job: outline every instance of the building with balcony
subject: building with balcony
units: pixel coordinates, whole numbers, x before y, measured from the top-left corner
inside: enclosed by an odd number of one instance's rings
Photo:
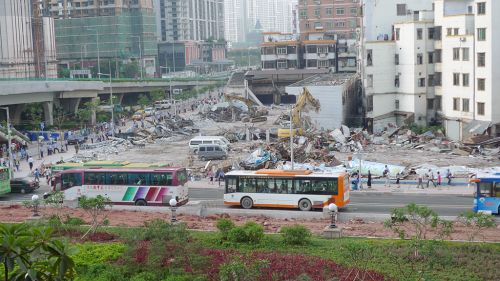
[[[300,41],[295,38],[292,34],[284,34],[277,32],[266,32],[262,34],[264,38],[264,40],[261,45],[261,64],[262,70],[291,69],[297,69],[301,68],[302,57],[301,56],[301,46]]]

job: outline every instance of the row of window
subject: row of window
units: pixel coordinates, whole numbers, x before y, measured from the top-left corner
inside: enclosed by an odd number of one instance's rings
[[[459,86],[461,85],[465,87],[469,87],[469,74],[467,73],[461,73],[463,74],[457,73],[453,73],[453,85],[455,86]],[[486,81],[486,79],[484,78],[477,78],[477,90],[480,91],[485,91]],[[462,76],[462,85],[460,82],[460,76]]]
[[[331,29],[335,27],[338,28],[342,28],[347,27],[354,28],[358,27],[358,20],[356,19],[352,19],[348,21],[324,21],[322,22],[318,21],[314,22],[313,27],[316,29],[326,28],[327,29]],[[311,28],[311,24],[307,21],[305,25],[306,29],[310,29]]]
[[[314,11],[314,16],[318,17],[319,18],[323,16],[333,16],[333,8],[326,8],[322,10],[324,10],[324,14],[322,16],[321,10],[323,9],[319,8],[315,8]],[[348,10],[351,16],[356,16],[358,15],[358,11],[357,7],[352,7]],[[335,9],[336,15],[346,15],[346,9],[344,8],[337,8]],[[300,18],[302,19],[306,19],[308,18],[307,13],[307,9],[301,9],[299,13],[300,13]]]
[[[440,29],[438,33],[438,31],[436,27],[432,28],[428,28],[428,39],[433,40],[433,39],[437,40],[441,40]],[[486,28],[477,28],[477,41],[485,41],[486,39]],[[450,36],[455,35],[453,36],[458,36],[459,34],[459,28],[447,28],[447,35]],[[417,28],[416,31],[417,40],[422,40],[423,38],[423,29],[421,28]],[[400,28],[396,28],[395,31],[395,40],[398,41],[400,40]]]
[[[267,193],[290,194],[317,194],[334,195],[338,194],[338,181],[334,178],[299,178],[295,179],[277,178],[264,178],[260,177],[256,178],[248,177],[226,177],[226,193],[242,192],[249,193]]]
[[[453,98],[453,110],[456,111],[470,112],[470,110],[469,106],[470,100],[467,98],[463,98],[461,99],[457,97],[458,98]],[[485,115],[485,103],[483,102],[477,102],[477,114],[480,115]],[[462,105],[460,108],[460,100],[462,100]]]
[[[397,16],[405,16],[410,13],[411,13],[411,11],[407,9],[407,4],[396,4],[396,12]],[[479,15],[485,15],[486,13],[486,2],[479,2],[478,4],[477,2],[477,7],[476,14]],[[473,13],[473,6],[468,6],[468,13],[471,14]],[[434,4],[432,4],[433,6],[433,11],[434,9]]]
[[[86,185],[172,185],[172,173],[134,173],[112,172],[89,172],[85,174],[84,179]]]
[[[469,61],[469,48],[453,48],[453,61],[459,61],[462,56],[462,62],[463,61]],[[437,49],[433,52],[427,52],[427,63],[430,64],[437,63],[441,63],[442,61],[441,57],[442,51],[441,49]],[[477,67],[485,67],[486,61],[486,53],[480,51],[477,55]],[[371,49],[367,49],[367,60],[366,62],[367,66],[373,66],[373,52]],[[424,55],[421,53],[417,53],[417,65],[422,65],[424,62]],[[395,54],[395,65],[400,65],[400,58],[399,54]],[[460,52],[462,55],[460,57]]]

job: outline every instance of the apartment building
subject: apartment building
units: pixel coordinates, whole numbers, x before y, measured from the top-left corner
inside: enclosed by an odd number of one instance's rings
[[[160,41],[186,41],[193,40],[197,41],[210,39],[219,40],[224,40],[224,0],[154,0],[155,4],[157,31],[157,36]]]
[[[441,78],[441,84],[436,89],[438,112],[442,117],[447,136],[453,139],[462,140],[473,134],[487,134],[491,136],[500,136],[500,111],[494,110],[495,104],[500,104],[500,56],[496,56],[494,51],[500,49],[500,37],[498,33],[500,26],[500,18],[494,13],[500,11],[500,2],[495,0],[467,0],[461,1],[435,0],[435,24],[441,32],[440,40],[436,41],[435,47],[440,59],[436,64],[436,71]]]
[[[304,38],[308,32],[314,32],[322,31],[327,32],[335,32],[338,36],[339,39],[357,39],[357,30],[361,24],[361,8],[359,0],[352,0],[348,1],[342,0],[299,0],[298,8],[299,12],[299,21],[300,31]]]
[[[291,69],[297,69],[301,68],[302,59],[301,42],[296,37],[291,34],[284,34],[277,32],[264,32],[263,35],[264,40],[261,45],[261,64],[262,70]]]
[[[500,73],[498,69],[499,58],[493,57],[492,52],[500,42],[493,35],[493,30],[500,22],[492,17],[493,10],[500,8],[500,4],[487,0],[468,0],[458,1],[446,0],[406,2],[388,0],[383,2],[365,1],[360,58],[367,112],[368,124],[375,131],[380,131],[390,123],[401,125],[405,122],[423,125],[442,123],[449,138],[456,140],[462,140],[472,135],[486,133],[492,136],[500,135],[500,113],[493,112],[493,104],[500,101],[500,96],[493,93],[499,85]]]

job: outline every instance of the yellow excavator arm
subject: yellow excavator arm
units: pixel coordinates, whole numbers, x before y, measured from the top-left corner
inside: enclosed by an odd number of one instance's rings
[[[292,109],[291,117],[290,118],[292,123],[295,128],[292,131],[293,134],[301,134],[304,132],[302,119],[301,117],[301,113],[310,109],[314,109],[313,110],[318,113],[321,107],[319,101],[313,97],[309,90],[304,86],[303,91],[297,99],[296,103]],[[290,128],[279,128],[278,131],[278,137],[283,138],[290,136]]]

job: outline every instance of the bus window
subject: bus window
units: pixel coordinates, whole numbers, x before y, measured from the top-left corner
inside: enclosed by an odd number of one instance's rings
[[[76,186],[81,186],[82,184],[82,179],[81,174],[75,173],[68,173],[62,175],[62,188],[63,190],[66,189]]]
[[[306,194],[311,192],[312,188],[312,184],[311,180],[307,179],[296,179],[295,182],[295,192],[293,193],[300,194]]]
[[[160,174],[156,173],[152,173],[150,176],[151,184],[154,185],[159,185],[160,183]]]
[[[255,183],[255,179],[251,178],[240,178],[239,181],[238,188],[237,186],[237,191],[239,192],[256,193],[257,191]]]
[[[500,182],[496,182],[495,184],[495,188],[494,193],[495,193],[495,197],[500,197]]]
[[[284,194],[291,193],[292,191],[293,184],[293,180],[289,179],[276,179],[275,182],[277,189],[276,193]]]
[[[236,192],[237,183],[237,179],[235,178],[227,178],[226,183],[226,193],[232,193]]]
[[[177,185],[184,185],[187,181],[187,173],[185,169],[181,169],[183,170],[178,170],[176,173]],[[172,185],[172,183],[169,184]]]
[[[126,184],[125,177],[126,179],[126,175],[125,173],[113,172],[109,172],[107,173],[106,174],[106,184],[109,185],[122,185]]]
[[[260,193],[270,193],[269,184],[269,179],[265,178],[258,178],[256,179],[257,185],[257,192]]]
[[[172,185],[172,174],[170,173],[164,173],[160,175],[160,185]]]
[[[86,185],[93,185],[97,184],[97,174],[95,173],[85,173],[84,176],[84,180]]]
[[[479,191],[481,196],[484,197],[491,197],[492,190],[493,184],[492,182],[480,182],[479,185]]]
[[[149,174],[147,173],[128,173],[128,180],[127,184],[130,185],[148,185],[149,183]]]

